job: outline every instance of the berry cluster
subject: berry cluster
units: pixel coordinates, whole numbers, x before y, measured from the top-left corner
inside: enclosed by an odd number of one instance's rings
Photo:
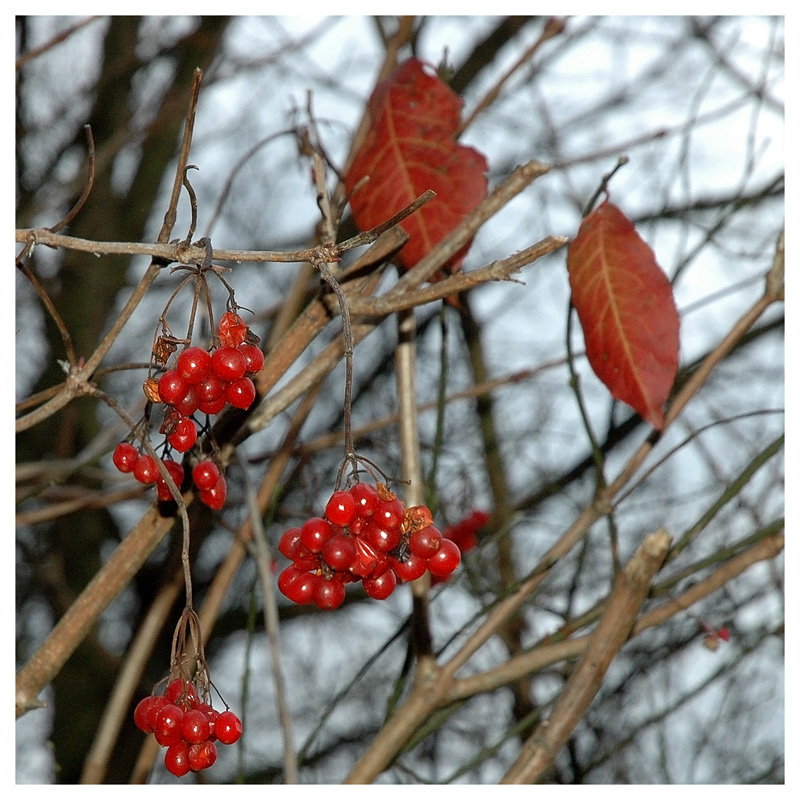
[[[242,736],[242,723],[236,714],[229,710],[220,712],[212,708],[210,704],[201,701],[193,683],[175,678],[168,684],[165,694],[148,696],[139,702],[134,713],[134,721],[138,728],[147,734],[153,733],[157,742],[166,749],[164,760],[167,770],[178,777],[211,767],[217,759],[216,742],[226,745],[234,744]]]
[[[219,414],[227,405],[242,409],[249,408],[257,396],[252,376],[264,366],[264,353],[253,343],[258,341],[238,314],[228,311],[220,319],[217,330],[218,347],[209,351],[197,346],[187,346],[178,354],[174,366],[164,372],[158,381],[151,377],[145,382],[145,393],[151,402],[165,404],[164,420],[158,432],[165,434],[168,447],[182,453],[189,451],[197,441],[198,429],[192,415],[199,412],[209,415]],[[147,485],[156,484],[158,499],[165,501],[173,497],[161,475],[155,458],[138,450],[129,442],[121,442],[114,451],[113,462],[120,471],[133,474],[138,481]],[[226,481],[213,461],[205,459],[198,462],[192,470],[192,478],[198,490],[201,502],[215,510],[222,509],[227,493]],[[184,480],[184,468],[172,459],[166,458],[161,460],[179,488]],[[154,351],[157,362],[164,365],[177,346],[160,339]]]
[[[326,505],[324,517],[312,517],[301,526],[288,529],[281,538],[278,550],[293,562],[280,573],[278,585],[284,596],[299,604],[315,604],[322,609],[334,609],[344,601],[346,583],[361,581],[367,594],[376,599],[387,599],[398,583],[418,579],[428,570],[433,577],[446,578],[459,566],[461,555],[458,546],[452,541],[444,538],[433,522],[430,510],[424,506],[406,507],[384,484],[373,485],[358,482],[348,490],[335,491]]]
[[[120,442],[115,449],[112,458],[118,470],[124,473],[132,473],[136,480],[146,485],[156,484],[157,496],[160,501],[167,501],[173,498],[168,485],[161,475],[155,458],[147,453],[141,453],[135,446],[128,442]],[[192,479],[199,492],[199,500],[214,510],[219,510],[223,507],[227,493],[227,483],[216,464],[207,458],[196,463],[192,471]],[[184,467],[172,459],[160,459],[179,489],[184,481]]]

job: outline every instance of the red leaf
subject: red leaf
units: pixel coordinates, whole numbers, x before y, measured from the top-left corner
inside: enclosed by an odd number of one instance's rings
[[[400,65],[393,74],[377,85],[370,99],[371,127],[346,176],[345,185],[355,222],[362,231],[373,228],[404,208],[426,190],[433,190],[438,195],[401,224],[410,237],[394,261],[402,268],[410,269],[461,222],[486,197],[488,165],[484,156],[472,148],[458,144],[455,138],[459,123],[462,100],[421,61],[412,58]],[[444,266],[452,272],[458,269],[468,249],[469,243]],[[369,181],[353,191],[365,175]]]
[[[652,250],[639,236],[630,220],[615,206],[606,201],[586,217],[568,250],[568,268],[573,302],[583,329],[588,359],[594,371],[616,399],[626,402],[659,431],[663,426],[663,407],[672,388],[677,370],[679,351],[679,319],[670,283],[656,261]]]

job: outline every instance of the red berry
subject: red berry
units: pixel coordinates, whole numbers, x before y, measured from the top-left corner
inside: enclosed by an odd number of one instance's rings
[[[236,348],[244,343],[247,333],[247,327],[239,315],[234,312],[225,312],[220,319],[218,326],[218,336],[223,346]]]
[[[208,738],[213,740],[216,738],[215,733],[215,722],[219,715],[219,712],[206,703],[197,703],[194,710],[200,710],[206,717],[210,726],[209,736]]]
[[[281,573],[278,580],[278,586],[281,592],[290,600],[300,605],[307,605],[313,601],[313,594],[317,576],[307,571],[299,569],[294,566],[288,566]]]
[[[292,553],[292,559],[294,566],[301,570],[308,571],[316,571],[320,566],[320,555],[309,551],[299,539]]]
[[[405,582],[413,581],[421,577],[427,569],[427,560],[414,555],[410,554],[406,560],[402,562],[395,560],[390,561],[392,568],[398,578]]]
[[[167,701],[177,705],[181,704],[191,706],[195,705],[198,699],[197,693],[194,684],[187,680],[177,678],[170,681],[164,695]]]
[[[379,501],[379,497],[376,489],[372,485],[364,483],[357,483],[350,489],[350,493],[356,501],[358,517],[367,517],[372,514]]]
[[[252,404],[256,397],[256,390],[253,381],[248,377],[243,377],[229,383],[225,389],[225,397],[228,403],[236,408],[243,409],[248,409]]]
[[[189,384],[196,384],[203,380],[209,375],[211,368],[211,355],[205,350],[199,347],[187,347],[179,354],[176,364],[176,370],[185,381]]]
[[[413,532],[409,539],[409,548],[412,554],[416,555],[421,558],[431,558],[440,548],[443,542],[443,538],[440,531],[432,525]]]
[[[202,503],[215,510],[220,510],[224,505],[227,493],[227,484],[224,476],[220,475],[214,487],[209,490],[200,490],[199,497]]]
[[[229,710],[220,713],[215,724],[215,731],[217,738],[222,744],[229,745],[238,741],[242,734],[243,730],[241,721],[235,713]]]
[[[120,442],[115,449],[112,458],[113,462],[119,471],[125,473],[129,473],[133,471],[139,456],[139,452],[131,443],[125,442]]]
[[[290,560],[293,560],[293,554],[300,540],[300,527],[293,527],[283,533],[279,541],[278,549],[280,553]]]
[[[439,550],[428,560],[428,569],[432,575],[441,578],[449,576],[458,566],[461,560],[461,554],[456,544],[448,539],[444,539]]]
[[[319,517],[312,517],[302,525],[300,538],[301,542],[311,553],[320,553],[326,541],[334,535],[334,529],[328,521]]]
[[[237,380],[245,376],[246,368],[246,360],[243,354],[239,350],[234,347],[225,347],[223,346],[214,351],[212,358],[212,367],[213,371],[220,380],[229,382]]]
[[[333,493],[326,505],[325,512],[325,516],[332,524],[343,526],[347,526],[352,522],[357,513],[356,500],[349,491],[340,490]]]
[[[137,705],[134,714],[134,721],[137,727],[146,734],[153,733],[153,728],[148,721],[149,712],[158,698],[151,695],[142,699]]]
[[[340,571],[348,571],[356,557],[356,547],[352,538],[347,536],[336,534],[325,542],[321,554],[323,559],[332,569]]]
[[[209,403],[217,400],[224,395],[225,389],[225,384],[212,372],[206,378],[195,385],[195,389],[199,403]]]
[[[192,772],[197,772],[212,766],[217,759],[217,748],[213,741],[207,740],[199,743],[193,744],[189,746],[188,756],[189,766]]]
[[[186,452],[194,445],[197,439],[197,430],[194,421],[188,417],[182,416],[178,422],[175,431],[167,437],[169,444],[181,453]]]
[[[364,527],[360,534],[365,542],[377,551],[388,552],[392,550],[400,543],[401,533],[399,528],[384,529],[386,527],[378,522],[378,514],[376,513]]]
[[[180,707],[172,703],[166,703],[158,713],[154,730],[154,734],[157,742],[163,746],[168,746],[180,740],[182,736],[182,724],[184,712]]]
[[[381,528],[388,530],[399,529],[402,523],[405,509],[404,505],[400,499],[396,498],[393,500],[380,500],[373,513],[373,520],[377,522]]]
[[[183,467],[178,463],[173,460],[167,459],[162,462],[178,488],[180,490],[184,475]],[[163,477],[159,476],[157,483],[157,495],[159,500],[166,501],[174,499],[171,491]]]
[[[256,373],[263,367],[264,361],[264,355],[259,347],[245,343],[239,346],[238,348],[245,358],[247,366],[245,371],[250,374]]]
[[[389,569],[379,576],[375,577],[364,578],[363,583],[364,589],[368,595],[376,599],[382,600],[388,598],[394,590],[396,586],[396,577],[393,571]]]
[[[189,386],[176,370],[172,369],[165,372],[161,377],[158,384],[158,392],[163,402],[174,406],[184,398],[189,388]]]
[[[133,474],[137,481],[147,485],[155,483],[158,479],[159,473],[156,461],[153,457],[146,453],[140,455],[134,468]]]
[[[356,547],[356,557],[350,568],[350,572],[355,575],[363,578],[373,576],[380,574],[387,569],[389,564],[387,554],[376,551],[359,537],[354,539]]]
[[[325,579],[320,576],[315,584],[313,594],[313,601],[321,610],[331,610],[340,606],[344,600],[345,596],[345,592],[343,580],[336,575],[330,579]]]
[[[168,701],[166,697],[162,695],[159,695],[154,697],[150,705],[147,716],[147,724],[151,732],[155,729],[158,714],[165,705],[167,705]]]
[[[220,476],[219,470],[216,464],[212,461],[205,459],[197,463],[192,471],[192,478],[195,485],[199,490],[210,490],[214,488]]]
[[[185,712],[182,723],[182,737],[188,744],[195,744],[208,740],[211,730],[211,726],[206,714],[201,710],[193,709]]]
[[[227,406],[227,399],[224,392],[216,399],[209,401],[202,401],[198,403],[197,410],[210,416],[218,414]]]
[[[165,766],[170,773],[178,777],[185,775],[190,771],[189,758],[189,746],[184,740],[178,740],[167,748],[164,759]]]
[[[184,417],[189,417],[198,410],[199,402],[195,386],[189,385],[185,394],[180,400],[173,404],[175,409]]]

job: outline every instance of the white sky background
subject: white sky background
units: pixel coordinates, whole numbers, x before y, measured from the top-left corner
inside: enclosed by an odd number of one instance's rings
[[[195,137],[200,169],[191,176],[197,192],[218,186],[239,154],[230,152],[232,136],[242,153],[265,135],[288,127],[291,107],[304,105],[307,81],[324,75],[332,61],[348,75],[347,93],[314,93],[314,110],[321,123],[321,132],[334,160],[341,160],[344,143],[370,88],[377,50],[369,21],[357,18],[336,20],[329,34],[295,61],[284,85],[262,85],[255,73],[202,92]],[[673,163],[654,162],[650,156],[666,152],[659,147],[631,149],[631,161],[611,183],[612,199],[630,216],[659,209],[666,196],[678,203],[683,196],[713,194],[738,183],[748,170],[747,160],[756,160],[754,183],[778,172],[784,164],[784,127],[777,114],[761,112],[755,129],[748,114],[727,118],[724,138],[717,125],[699,126],[691,137],[691,157],[682,161],[682,140],[677,136],[666,150]],[[465,263],[465,270],[488,263],[551,233],[575,235],[578,197],[585,200],[616,159],[611,155],[606,161],[548,176],[526,191],[527,200],[513,203],[479,234]],[[636,79],[658,49],[654,43],[664,34],[657,20],[618,19],[621,32],[631,25],[642,27],[640,47],[609,48],[606,38],[586,41],[550,69],[548,81],[535,89],[545,93],[555,128],[591,107],[598,92],[606,92],[610,80]],[[531,365],[537,351],[550,352],[563,337],[567,273],[533,268],[524,272],[525,283],[541,297],[529,335],[531,350],[519,346],[521,320],[528,324],[527,294],[509,294],[507,286],[489,287],[479,295],[478,314],[487,319],[498,316],[489,344],[496,375]],[[657,86],[657,93],[642,96],[636,116],[627,104],[597,143],[597,129],[587,125],[587,135],[568,138],[560,158],[567,160],[637,137],[660,126],[672,127],[723,105],[737,90],[716,78],[690,85],[691,66],[678,64],[687,76],[687,86]],[[315,202],[301,168],[273,176],[263,191],[262,215],[280,223],[287,239],[306,236],[316,213]],[[517,111],[501,99],[493,118],[475,124],[463,141],[485,152],[491,164],[502,162],[505,151],[518,154],[520,137],[530,136],[529,157],[538,157],[537,133],[519,124]],[[682,361],[704,350],[754,298],[752,284],[715,305],[719,327],[701,309],[682,318]],[[17,783],[47,781],[48,752],[42,740],[46,714],[30,714],[17,723]],[[702,268],[691,268],[677,285],[676,294],[680,310],[729,285],[730,266],[714,249],[705,248]],[[274,49],[277,25],[244,19],[237,22],[238,36],[231,40],[243,58]],[[649,238],[647,225],[639,231],[654,249],[659,262],[670,275],[692,232],[678,229],[671,233],[661,226],[657,237]],[[437,36],[426,38],[426,57],[437,63],[446,47],[456,64],[465,50],[461,19],[439,24]],[[254,162],[254,174],[266,174],[269,161],[295,147],[287,138],[266,146]],[[230,229],[226,219],[213,232],[216,247],[235,247],[238,231]],[[587,395],[599,395],[599,409],[608,402],[588,371],[584,376]],[[280,20],[288,32],[313,28],[317,21]],[[468,93],[466,111],[491,80],[485,75]],[[758,47],[766,34],[766,21],[755,20],[751,31]],[[17,360],[17,394],[24,394],[27,371]],[[769,92],[783,101],[783,80],[769,79]],[[776,407],[781,401],[777,393],[764,390],[763,407]],[[739,246],[769,253],[768,243],[750,247],[744,231]],[[763,271],[764,263],[753,260],[750,274],[756,279]],[[249,219],[238,224],[257,232],[260,219]],[[199,236],[210,209],[206,203],[206,216],[200,215]],[[498,315],[516,304],[520,313]],[[119,179],[125,181],[125,163],[121,158]],[[247,115],[241,115],[241,98],[246,98]],[[737,270],[734,284],[748,277]],[[260,242],[259,247],[278,247],[274,242]],[[514,103],[525,97],[524,90],[514,95]],[[251,291],[269,292],[267,283]],[[541,447],[561,447],[555,440]],[[179,216],[176,231],[186,226]],[[578,18],[569,24],[587,24]],[[538,31],[527,31],[530,40]]]

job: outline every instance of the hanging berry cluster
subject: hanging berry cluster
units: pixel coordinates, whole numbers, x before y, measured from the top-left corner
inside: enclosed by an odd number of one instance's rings
[[[430,510],[424,506],[405,507],[402,501],[382,483],[372,484],[357,482],[348,490],[335,490],[326,506],[324,517],[312,517],[301,526],[288,529],[280,538],[279,551],[293,562],[281,572],[278,582],[279,589],[287,598],[298,604],[314,604],[322,609],[335,609],[344,601],[346,583],[361,581],[365,591],[370,597],[383,600],[390,596],[398,583],[419,579],[427,570],[436,578],[447,578],[459,565],[462,555],[453,540],[445,539],[434,525]]]
[[[217,759],[217,742],[224,745],[234,744],[242,735],[242,723],[238,716],[228,709],[221,712],[201,700],[196,686],[191,682],[175,678],[167,686],[165,693],[161,695],[150,695],[139,702],[134,713],[134,721],[138,728],[147,734],[153,734],[159,745],[166,748],[164,763],[169,772],[180,777],[190,772],[198,772],[212,766]]]
[[[173,365],[166,369],[158,380],[150,375],[145,382],[144,391],[151,404],[165,404],[164,417],[159,432],[165,435],[165,453],[172,449],[184,454],[195,445],[200,429],[193,415],[200,413],[210,416],[221,413],[228,404],[239,409],[248,409],[256,398],[256,392],[252,377],[264,364],[264,355],[257,345],[258,339],[235,311],[226,311],[220,319],[215,338],[208,350],[189,344],[178,353]],[[117,445],[113,455],[113,463],[122,473],[130,473],[145,486],[155,484],[158,499],[164,501],[172,500],[172,493],[161,473],[155,458],[126,440]],[[199,500],[216,511],[223,507],[227,493],[227,482],[212,459],[202,458],[192,468],[192,480],[199,491]],[[173,337],[159,336],[153,351],[156,365],[167,366],[170,358],[178,347]],[[184,467],[172,458],[164,457],[161,461],[177,486],[181,486],[184,479]]]
[[[158,744],[165,748],[164,763],[169,772],[179,777],[191,772],[198,772],[212,766],[217,759],[217,744],[230,745],[238,741],[243,731],[241,720],[225,703],[225,710],[221,712],[213,708],[210,701],[212,684],[205,656],[199,618],[188,604],[180,618],[173,637],[170,676],[162,682],[167,684],[163,694],[154,693],[138,702],[134,712],[134,722],[145,734],[153,734]],[[190,640],[194,643],[190,649],[187,645]],[[190,681],[186,675],[193,675]]]

